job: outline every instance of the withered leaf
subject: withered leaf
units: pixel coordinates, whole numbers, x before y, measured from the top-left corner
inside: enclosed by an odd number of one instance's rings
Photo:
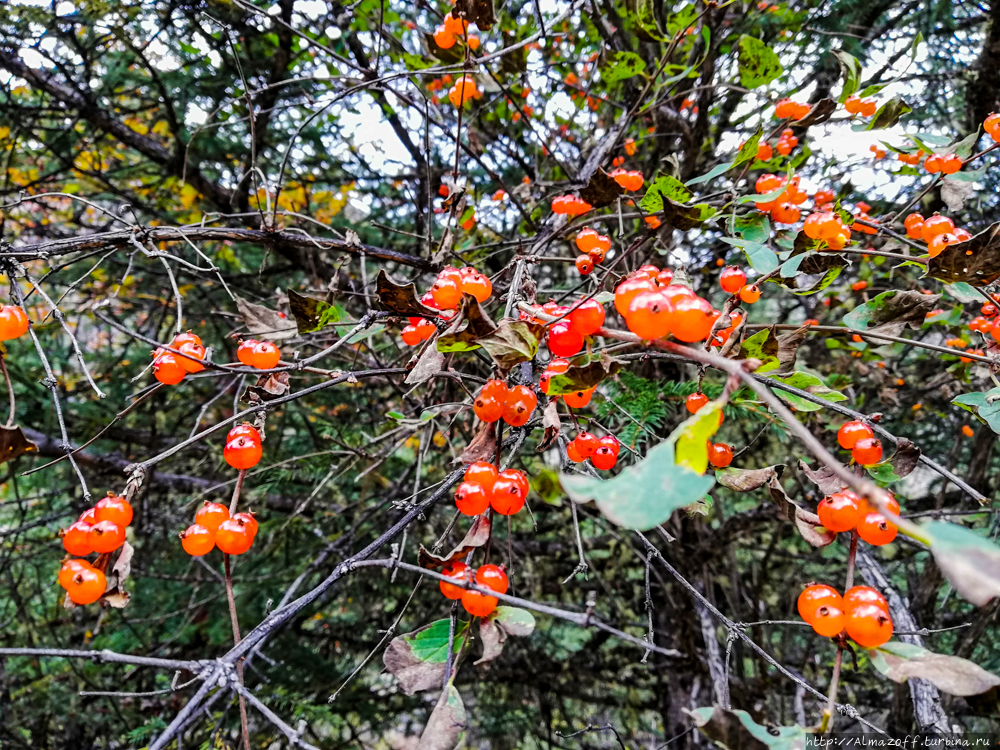
[[[12,426],[0,425],[0,464],[13,460],[26,452],[37,452],[38,448],[36,444],[27,438],[19,426]]]
[[[442,371],[445,357],[443,353],[439,352],[434,342],[429,342],[404,380],[404,384],[413,385],[425,382],[438,373]]]
[[[480,347],[479,339],[492,335],[497,331],[497,327],[483,310],[476,298],[468,294],[464,294],[461,305],[453,323],[437,340],[437,349],[442,352],[457,352],[470,351]]]
[[[557,440],[561,430],[561,423],[557,408],[558,400],[552,399],[543,411],[543,427],[544,431],[543,438],[540,442],[538,448],[538,452],[543,452],[552,446]]]
[[[563,373],[550,376],[548,395],[552,396],[563,395],[593,388],[609,377],[617,373],[621,369],[622,363],[609,356],[602,350],[599,357],[584,354],[572,360],[568,369]]]
[[[974,286],[985,286],[1000,278],[1000,222],[996,222],[982,232],[965,241],[948,246],[938,255],[928,261],[927,275],[950,283],[966,282]]]
[[[376,279],[376,295],[379,306],[383,309],[402,316],[420,316],[433,319],[439,312],[420,303],[413,283],[402,285],[397,284],[390,280],[384,270],[380,270]]]
[[[925,679],[943,692],[958,696],[968,696],[980,694],[1000,685],[1000,677],[987,671],[975,663],[960,657],[935,653],[914,644],[891,641],[871,652],[873,666],[891,680],[900,683],[912,678]]]
[[[544,335],[544,326],[526,321],[515,321],[506,319],[501,321],[495,331],[477,339],[477,343],[488,352],[501,371],[507,372],[517,364],[532,360],[538,351],[540,341]]]
[[[671,226],[681,231],[686,231],[702,225],[706,221],[719,212],[714,208],[703,203],[692,205],[686,205],[664,198],[662,213],[665,222]]]
[[[262,374],[254,385],[248,386],[241,398],[245,403],[253,403],[257,400],[264,402],[278,398],[288,393],[290,389],[289,382],[289,374],[286,372]]]
[[[891,459],[891,464],[896,475],[901,478],[906,476],[912,472],[919,461],[921,453],[920,449],[909,440],[905,438],[897,438],[896,451]]]
[[[799,459],[799,467],[816,486],[823,495],[828,495],[838,492],[846,486],[840,478],[827,466],[823,466],[818,469],[814,470],[804,461]]]
[[[262,305],[255,304],[237,296],[235,299],[238,310],[250,334],[266,336],[269,340],[278,340],[295,336],[298,332],[297,326],[278,312]]]
[[[727,468],[716,472],[717,481],[724,486],[738,492],[747,492],[755,490],[771,482],[772,479],[780,478],[785,468],[784,463],[755,470],[747,469]]]
[[[775,373],[781,375],[787,375],[794,372],[797,350],[807,337],[808,330],[808,326],[802,326],[794,331],[778,337],[778,346],[777,357],[779,365]]]
[[[288,297],[290,310],[295,320],[299,335],[317,331],[332,323],[341,322],[341,310],[337,306],[325,301],[302,295],[290,288],[285,291]]]
[[[459,17],[459,12],[464,12],[469,23],[477,25],[481,30],[488,31],[496,22],[496,18],[493,0],[457,0],[453,14],[455,17]]]
[[[434,624],[413,632],[396,637],[390,643],[383,654],[383,663],[388,671],[395,676],[401,689],[408,695],[440,686],[444,677],[446,666],[445,662],[421,658],[413,652],[413,640],[423,632],[430,630]]]
[[[927,295],[915,290],[892,290],[880,294],[855,308],[844,317],[844,322],[849,328],[864,333],[881,333],[892,336],[899,336],[907,326],[920,330],[928,313],[936,308],[941,295],[935,294]]]
[[[441,568],[453,561],[466,555],[472,550],[485,545],[490,537],[491,522],[488,516],[482,515],[476,518],[466,535],[456,547],[444,555],[437,555],[431,552],[421,545],[418,554],[418,565],[430,569]]]
[[[814,125],[823,123],[830,119],[836,110],[838,105],[836,101],[830,98],[824,98],[813,104],[812,104],[808,115],[792,124],[793,128],[798,129],[804,129]]]
[[[124,588],[124,583],[129,577],[131,568],[130,563],[135,551],[129,543],[125,542],[117,559],[107,577],[107,589],[101,600],[113,608],[124,608],[129,603],[131,596]]]
[[[450,681],[447,690],[443,691],[432,713],[418,742],[416,750],[453,750],[458,744],[461,737],[465,730],[467,721],[465,707],[457,690]]]
[[[785,492],[777,477],[773,477],[769,483],[769,488],[772,499],[776,502],[783,517],[794,523],[801,536],[811,545],[815,547],[823,547],[832,543],[837,537],[836,533],[823,528],[817,515],[801,508],[791,500]]]
[[[598,168],[591,177],[586,187],[580,190],[580,197],[595,208],[603,207],[614,202],[624,193],[624,189],[602,169]]]
[[[497,440],[496,429],[493,423],[482,423],[478,429],[472,440],[462,453],[453,463],[468,464],[478,461],[494,461],[496,456]]]
[[[477,665],[495,660],[501,655],[506,638],[506,633],[500,629],[494,621],[490,618],[480,618],[480,637],[483,648],[483,655],[473,663]]]

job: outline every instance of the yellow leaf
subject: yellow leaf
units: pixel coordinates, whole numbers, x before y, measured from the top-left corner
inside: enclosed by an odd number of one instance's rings
[[[722,408],[724,402],[720,400],[707,403],[698,412],[676,428],[670,438],[676,437],[675,463],[686,467],[703,475],[708,467],[708,441],[718,430],[721,424]]]

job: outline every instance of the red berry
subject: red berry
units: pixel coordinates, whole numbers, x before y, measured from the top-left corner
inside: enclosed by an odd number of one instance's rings
[[[849,637],[861,646],[867,648],[876,648],[887,642],[891,638],[893,631],[892,620],[886,611],[876,604],[863,604],[853,608],[847,615],[845,626]]]
[[[245,526],[252,538],[256,536],[259,526],[259,525],[253,513],[249,512],[242,512],[234,515],[232,519]]]
[[[64,589],[68,589],[74,575],[81,570],[90,569],[92,566],[84,560],[74,559],[69,559],[63,563],[57,578],[58,584]]]
[[[655,283],[650,279],[646,277],[634,277],[623,280],[616,288],[614,302],[616,309],[620,315],[627,318],[630,305],[635,296],[644,291],[654,291],[656,287]]]
[[[671,331],[675,338],[687,343],[692,343],[705,340],[708,336],[718,315],[707,301],[699,297],[691,298],[685,297],[673,303],[673,311],[670,317],[670,325]]]
[[[578,271],[582,275],[588,275],[594,270],[594,263],[590,255],[582,254],[577,257],[575,261],[575,265]]]
[[[477,417],[484,422],[490,423],[498,421],[503,415],[506,407],[507,396],[500,398],[484,396],[482,392],[475,398],[473,405],[473,410]]]
[[[480,566],[476,573],[475,580],[478,585],[501,594],[506,594],[509,587],[509,582],[508,577],[504,570],[499,566],[491,564]]]
[[[733,452],[730,446],[724,443],[709,443],[708,459],[711,465],[717,468],[724,468],[730,465],[733,459]]]
[[[729,266],[724,269],[720,275],[720,284],[723,290],[734,295],[746,284],[747,278],[745,272],[735,266]]]
[[[586,461],[587,457],[582,454],[579,449],[575,440],[569,442],[566,449],[569,460],[575,463],[580,463]]]
[[[477,483],[481,485],[488,493],[492,491],[492,487],[498,476],[498,470],[492,463],[484,461],[479,461],[471,464],[467,467],[464,477],[464,481]]]
[[[415,325],[406,325],[401,332],[401,338],[404,344],[408,346],[415,346],[422,341],[420,332]]]
[[[845,532],[854,529],[860,520],[860,511],[857,497],[853,493],[839,492],[824,498],[819,504],[817,512],[821,523],[826,529],[835,532]]]
[[[528,422],[537,404],[537,398],[532,389],[524,385],[517,385],[510,389],[503,415],[504,421],[511,426],[518,427],[522,426]]]
[[[461,597],[462,604],[465,610],[471,615],[481,617],[485,617],[491,614],[496,608],[498,604],[498,599],[494,597],[483,594],[473,590],[464,590]]]
[[[757,285],[744,285],[739,291],[739,297],[744,303],[751,304],[759,300],[761,295],[761,291]]]
[[[882,514],[877,512],[869,512],[863,516],[857,527],[859,537],[870,544],[880,546],[887,544],[894,540],[897,534],[897,527]]]
[[[180,358],[168,352],[164,352],[156,357],[154,361],[153,370],[155,378],[160,382],[164,384],[171,385],[179,383],[186,376],[186,371],[179,361]]]
[[[548,333],[548,346],[551,353],[558,357],[565,357],[572,356],[580,351],[584,343],[584,336],[565,318],[549,326]]]
[[[243,364],[249,366],[253,366],[253,352],[254,348],[258,342],[252,339],[240,340],[237,350],[237,359]]]
[[[88,540],[93,550],[98,553],[105,553],[112,552],[122,546],[125,540],[125,529],[111,521],[100,521],[92,526],[88,535]]]
[[[605,311],[603,306],[593,298],[579,304],[568,314],[567,319],[572,327],[578,331],[584,337],[592,335],[604,325],[605,319]]]
[[[204,365],[200,363],[204,359],[206,351],[204,346],[189,341],[177,346],[175,343],[174,347],[180,352],[189,356],[183,356],[175,355],[176,359],[184,370],[188,373],[196,373],[204,370]]]
[[[456,506],[461,513],[468,516],[478,516],[487,510],[490,506],[490,494],[486,492],[483,486],[475,482],[464,481],[458,486],[455,496]]]
[[[515,485],[519,490],[523,496],[527,496],[530,486],[527,476],[524,472],[516,469],[507,469],[499,472],[499,479],[503,479],[513,481]]]
[[[867,586],[854,586],[845,593],[843,598],[844,608],[848,613],[858,606],[867,605],[875,605],[881,608],[887,613],[889,612],[888,604],[884,597],[876,590]]]
[[[105,593],[107,586],[106,576],[103,572],[92,567],[88,567],[77,571],[68,582],[66,589],[70,599],[76,604],[85,605],[95,602]]]
[[[864,466],[868,466],[876,464],[881,461],[883,452],[881,443],[878,439],[872,438],[864,438],[856,442],[852,450],[852,456],[855,462]]]
[[[5,305],[0,308],[0,340],[9,340],[17,338],[26,333],[29,327],[29,319],[21,307],[10,305]]]
[[[89,535],[92,525],[82,521],[76,521],[62,533],[62,542],[65,549],[69,554],[76,556],[84,556],[92,553],[94,550],[89,539]]]
[[[216,531],[221,523],[230,518],[230,514],[228,508],[224,505],[206,501],[202,507],[196,513],[194,522],[212,532]]]
[[[266,370],[275,368],[280,363],[280,350],[273,343],[262,341],[254,345],[251,356],[251,366],[257,369]]]
[[[644,340],[657,340],[671,333],[671,318],[673,307],[665,295],[659,290],[641,291],[634,295],[630,303],[625,317],[628,329]]]
[[[816,611],[810,623],[817,634],[827,637],[833,637],[840,634],[844,629],[847,619],[842,609],[832,604],[822,604]]]
[[[842,609],[844,605],[840,594],[830,586],[818,584],[806,587],[798,597],[797,607],[800,617],[806,622],[811,624],[819,608],[823,606],[831,606]]]
[[[231,429],[227,436],[227,440],[224,450],[224,459],[231,467],[242,470],[251,468],[259,462],[262,456],[262,448],[260,434],[251,424],[241,424]]]
[[[520,483],[515,479],[501,476],[495,483],[490,501],[491,506],[495,512],[501,515],[514,515],[524,506],[526,493]]]
[[[841,447],[847,450],[851,450],[856,444],[861,439],[874,437],[873,430],[866,424],[858,420],[848,422],[841,426],[838,432],[838,442]]]
[[[249,550],[253,542],[253,536],[247,527],[235,519],[231,518],[220,524],[215,534],[215,544],[224,554],[237,555],[242,554]]]
[[[99,521],[109,520],[124,528],[131,524],[133,517],[133,510],[130,504],[122,498],[110,492],[107,496],[98,501],[95,506],[95,519]]]
[[[700,392],[696,392],[689,395],[686,399],[686,408],[690,413],[695,414],[704,406],[709,402],[709,398],[704,394]]]
[[[588,405],[595,391],[595,387],[587,390],[576,391],[571,393],[565,394],[562,397],[567,406],[575,409],[584,407]]]
[[[477,272],[473,275],[471,274],[463,276],[460,284],[460,289],[463,293],[470,294],[476,298],[478,302],[483,303],[487,301],[492,294],[493,288],[491,280],[486,276]]]
[[[461,561],[453,561],[442,570],[442,574],[461,583],[466,582],[470,577],[470,571],[467,565]],[[451,600],[460,600],[466,589],[459,585],[441,581],[439,584],[440,591],[445,597]]]
[[[577,447],[577,450],[581,456],[587,458],[591,457],[599,445],[598,437],[588,432],[583,432],[578,434],[574,441]]]
[[[591,457],[591,461],[594,467],[601,470],[610,470],[616,465],[618,456],[617,452],[613,450],[610,446],[602,444],[598,446]]]
[[[179,535],[184,551],[191,556],[203,556],[212,550],[215,546],[215,534],[205,527],[198,524],[193,524]]]

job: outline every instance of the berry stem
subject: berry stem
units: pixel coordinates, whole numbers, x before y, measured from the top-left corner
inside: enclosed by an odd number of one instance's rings
[[[844,646],[842,641],[838,641],[833,673],[832,673],[828,698],[828,703],[822,718],[821,727],[825,733],[830,733],[833,728],[833,713],[836,707],[836,700],[843,658]],[[851,537],[845,581],[845,592],[853,587],[859,536],[856,528],[851,530]]]
[[[241,643],[241,637],[234,595],[231,571],[230,555],[224,554],[224,568],[227,599],[235,647]],[[240,692],[239,698],[241,725],[243,741],[245,750],[250,750],[248,722],[245,696]],[[238,475],[229,509],[231,516],[235,514],[247,469],[241,469]],[[237,677],[240,686],[244,687],[243,668],[243,660],[241,657],[236,664]]]
[[[5,362],[5,356],[0,353],[0,370],[2,370],[9,396],[10,407],[8,419],[5,426],[9,427],[13,427],[15,422],[16,408],[15,397],[11,381]]]

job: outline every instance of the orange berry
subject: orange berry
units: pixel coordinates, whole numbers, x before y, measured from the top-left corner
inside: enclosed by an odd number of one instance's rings
[[[477,585],[491,590],[501,594],[506,594],[509,587],[509,580],[507,575],[503,569],[499,566],[491,564],[480,566],[476,573],[475,578]]]
[[[648,278],[640,278],[634,277],[625,279],[616,287],[615,292],[614,304],[618,313],[624,317],[628,317],[630,304],[633,300],[640,292],[651,291],[657,289],[656,284]]]
[[[739,292],[739,296],[742,301],[748,304],[756,303],[761,296],[761,289],[755,284],[753,285],[746,285],[741,288]]]
[[[442,574],[459,583],[463,583],[471,579],[471,572],[468,566],[464,562],[456,560],[451,562],[449,565],[442,569]],[[443,581],[439,582],[439,588],[442,594],[449,600],[457,600],[461,599],[466,590],[463,586]]]
[[[478,617],[485,617],[491,614],[496,608],[499,602],[497,598],[483,594],[473,590],[463,590],[461,598],[463,608],[471,615]]]
[[[720,468],[724,468],[730,465],[733,459],[733,452],[730,446],[724,443],[710,443],[708,454],[709,461],[713,467]]]
[[[99,521],[92,526],[88,534],[88,541],[94,551],[101,554],[111,552],[121,547],[125,540],[125,529],[111,521]]]
[[[186,371],[179,361],[180,358],[166,351],[155,358],[153,368],[154,377],[160,382],[164,384],[171,385],[181,382],[186,375]]]
[[[800,617],[806,622],[810,624],[821,606],[832,606],[842,610],[844,604],[840,594],[830,586],[821,584],[807,586],[800,594],[797,601],[797,607]]]
[[[874,604],[863,604],[854,608],[848,613],[845,624],[845,628],[849,637],[861,646],[867,648],[876,648],[887,642],[892,637],[893,627],[891,616],[879,606]]]
[[[968,425],[963,425],[962,430],[962,434],[969,438],[974,437],[974,431],[972,427]]]
[[[87,561],[78,559],[69,559],[63,563],[57,577],[58,584],[64,589],[68,589],[72,579],[75,574],[80,571],[93,568]]]
[[[665,336],[671,332],[671,319],[673,308],[666,296],[660,290],[646,290],[635,294],[629,304],[626,316],[626,323],[630,331],[645,340],[655,340]]]
[[[854,529],[860,520],[859,502],[857,496],[848,492],[837,492],[823,499],[819,504],[817,511],[821,524],[827,529],[834,532],[845,532]]]
[[[242,424],[234,427],[228,432],[224,452],[224,459],[231,467],[242,470],[251,468],[259,462],[262,456],[262,449],[260,433],[252,425]]]
[[[64,547],[69,554],[76,556],[84,556],[90,554],[94,551],[92,544],[89,538],[89,533],[93,525],[83,521],[77,521],[68,527],[62,534],[62,542]]]
[[[28,331],[29,325],[29,320],[22,307],[11,305],[5,305],[0,308],[0,341],[12,340],[19,337]]]
[[[826,637],[833,637],[839,635],[844,629],[847,619],[842,609],[832,604],[825,604],[817,608],[817,609],[810,623],[817,634]]]
[[[107,496],[98,501],[95,506],[95,519],[98,521],[110,521],[124,528],[131,524],[133,517],[133,510],[130,504],[124,499],[109,491]]]
[[[731,294],[738,293],[741,288],[746,284],[747,278],[745,272],[735,266],[728,266],[722,272],[719,279],[722,289]]]
[[[882,458],[882,447],[881,443],[878,439],[870,438],[865,438],[857,442],[852,450],[852,456],[855,462],[861,465],[866,466],[877,464]]]
[[[475,482],[464,481],[460,484],[456,490],[455,498],[456,506],[461,513],[468,516],[477,516],[485,512],[490,506],[490,495],[483,486]]]
[[[218,503],[214,503],[206,501],[202,507],[195,513],[195,524],[205,528],[211,532],[216,531],[220,524],[231,517],[227,506]]]
[[[896,536],[899,529],[882,514],[877,512],[871,512],[864,515],[857,527],[858,534],[861,539],[875,546],[880,546],[890,543]]]
[[[212,550],[215,546],[215,533],[196,523],[191,525],[183,532],[179,535],[184,551],[191,556],[203,556]]]
[[[537,404],[537,398],[533,390],[525,385],[515,385],[509,392],[502,417],[507,424],[516,427],[522,426],[528,422]]]
[[[588,405],[595,391],[595,387],[590,389],[578,391],[561,396],[568,407],[576,409],[582,408]]]
[[[850,421],[841,426],[838,432],[838,442],[841,447],[847,450],[852,449],[858,441],[864,438],[870,438],[874,437],[874,432],[868,425],[858,420]]]
[[[231,517],[220,524],[215,533],[215,544],[224,554],[235,555],[242,554],[249,550],[253,542],[253,536],[246,525]]]
[[[952,233],[955,228],[954,222],[950,218],[935,214],[925,220],[921,232],[921,236],[924,241],[929,243],[934,237],[940,234]]]
[[[575,261],[575,267],[580,274],[585,276],[590,274],[594,268],[594,263],[590,255],[582,254],[577,257]]]
[[[709,398],[704,394],[700,392],[696,392],[687,396],[685,403],[687,411],[692,414],[696,414],[704,406],[709,402]]]
[[[673,310],[669,315],[669,324],[670,330],[674,337],[686,343],[692,343],[705,340],[709,335],[718,315],[707,301],[699,297],[684,297],[672,303]]]
[[[887,613],[889,612],[888,604],[884,597],[876,590],[867,586],[855,586],[845,592],[843,598],[844,608],[847,613],[859,606],[866,605],[875,605],[881,608]]]
[[[106,576],[103,572],[92,567],[88,567],[77,571],[69,581],[66,587],[68,596],[75,604],[86,605],[97,601],[105,593],[107,586]]]

